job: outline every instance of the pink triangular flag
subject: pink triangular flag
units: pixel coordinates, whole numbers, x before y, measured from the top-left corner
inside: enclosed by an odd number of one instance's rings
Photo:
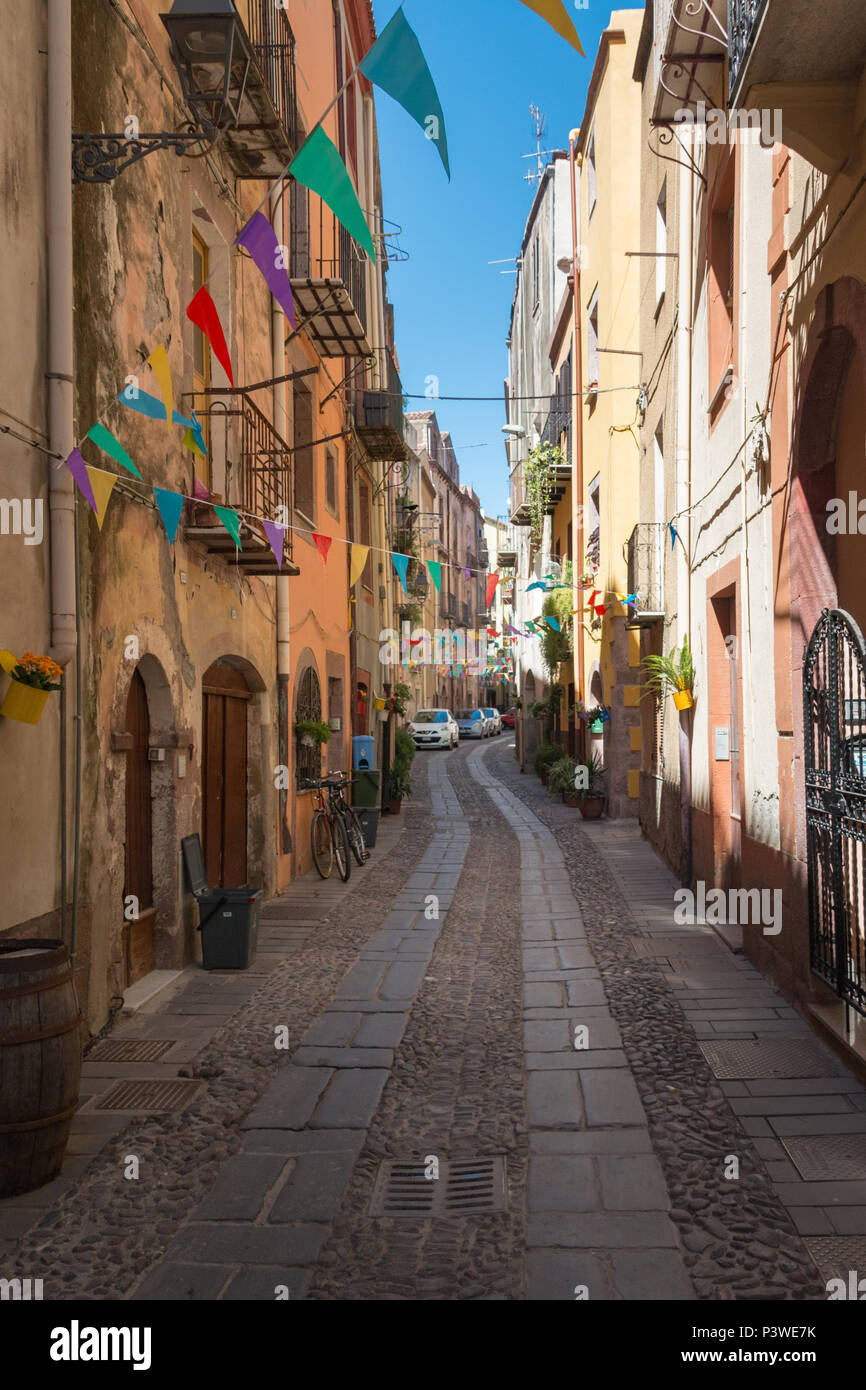
[[[277,562],[279,570],[283,561],[284,541],[286,528],[273,522],[263,520],[262,525]]]

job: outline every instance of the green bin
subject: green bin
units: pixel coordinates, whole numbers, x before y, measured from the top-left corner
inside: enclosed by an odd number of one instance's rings
[[[376,769],[360,769],[353,772],[352,785],[352,803],[355,808],[362,807],[374,808],[378,806],[380,801],[380,772]]]

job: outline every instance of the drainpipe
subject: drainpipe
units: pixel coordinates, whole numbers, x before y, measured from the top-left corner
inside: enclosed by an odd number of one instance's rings
[[[678,494],[675,500],[675,513],[684,511],[685,549],[678,563],[684,570],[685,623],[679,635],[681,641],[682,631],[689,633],[689,643],[693,645],[691,626],[691,577],[689,567],[691,551],[691,485],[691,435],[692,343],[691,339],[693,227],[692,223],[694,173],[689,169],[681,176],[679,214],[678,303],[677,338],[677,424],[676,471]],[[691,887],[693,869],[692,840],[692,744],[691,737],[692,711],[681,711],[679,715],[679,748],[681,807],[681,882]],[[678,606],[681,586],[677,583]]]
[[[73,354],[74,350],[71,143],[72,78],[71,69],[71,0],[49,0],[47,11],[47,290],[48,341],[46,374],[50,451],[65,458],[74,446]],[[66,467],[58,467],[56,458],[48,458],[48,477],[50,548],[51,628],[49,656],[64,669],[76,658],[78,643],[77,631],[75,501],[73,481]],[[67,750],[69,707],[68,680],[63,680],[60,699],[61,934],[66,941],[66,920],[68,849],[67,810],[68,795]],[[81,728],[79,699],[76,705],[76,763],[73,900],[70,952],[74,960],[75,944],[80,817]]]
[[[578,214],[577,169],[582,161],[582,156],[577,158],[575,148],[580,129],[573,129],[569,135],[570,181],[573,250],[573,304],[574,326],[573,389],[575,398],[573,447],[575,470],[575,484],[572,491],[572,513],[573,531],[576,538],[575,561],[573,565],[573,601],[575,609],[581,609],[576,614],[576,682],[578,700],[584,699],[584,641],[582,592],[578,587],[578,578],[582,570],[583,550],[583,504],[584,488],[583,471],[582,364],[580,252]],[[579,750],[581,758],[586,757],[586,732],[585,721],[579,721]]]
[[[289,707],[290,647],[289,577],[279,574],[276,578],[277,678],[278,713],[278,762],[283,767],[289,766]],[[283,312],[271,296],[272,377],[283,376],[286,370],[285,353],[285,322]],[[272,386],[272,408],[274,424],[283,439],[287,440],[288,424],[285,396],[287,385]],[[281,788],[279,796],[280,851],[284,855],[292,853],[292,841],[287,819],[289,790]],[[279,193],[271,192],[271,223],[275,221],[280,199]],[[285,245],[285,199],[282,203],[283,234],[280,240]],[[286,505],[291,508],[291,496]]]

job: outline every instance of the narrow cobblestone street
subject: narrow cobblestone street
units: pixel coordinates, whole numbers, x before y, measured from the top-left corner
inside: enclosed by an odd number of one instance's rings
[[[265,907],[257,963],[247,974],[208,974],[193,966],[96,1046],[85,1064],[83,1099],[63,1173],[53,1185],[0,1204],[3,1262],[45,1280],[45,1298],[166,1299],[356,1299],[677,1300],[821,1299],[833,1274],[854,1267],[866,1234],[866,1183],[804,1180],[796,1163],[801,1138],[866,1132],[866,1093],[744,959],[706,928],[673,925],[673,881],[630,823],[584,822],[517,769],[510,737],[466,750],[418,755],[414,799],[385,825],[372,860],[346,884],[306,876]],[[169,1113],[103,1108],[117,1084],[149,1079],[182,1085],[183,1108]],[[384,1191],[387,1164],[416,1165],[414,1181]],[[115,1044],[150,1043],[151,1058],[123,1061]],[[288,1049],[274,1045],[288,1028]]]

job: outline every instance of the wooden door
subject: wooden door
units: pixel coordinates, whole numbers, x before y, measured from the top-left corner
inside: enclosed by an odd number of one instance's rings
[[[132,737],[132,744],[127,753],[125,871],[124,904],[131,895],[138,899],[138,916],[133,920],[124,920],[124,987],[131,985],[155,968],[154,951],[155,912],[153,907],[151,766],[148,758],[149,740],[149,718],[146,687],[137,669],[133,676],[127,700],[126,730]]]
[[[247,704],[251,696],[242,673],[228,667],[211,667],[203,679],[203,701],[202,836],[208,887],[236,888],[247,884]]]

